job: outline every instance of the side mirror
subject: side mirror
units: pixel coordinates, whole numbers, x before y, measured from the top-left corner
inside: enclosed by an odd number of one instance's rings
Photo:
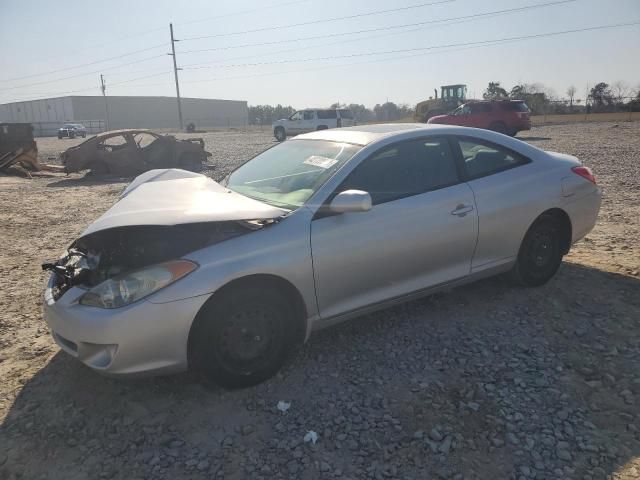
[[[331,211],[337,213],[360,212],[365,212],[371,210],[372,206],[372,200],[370,194],[367,192],[359,190],[347,190],[336,195],[330,204],[329,207]]]

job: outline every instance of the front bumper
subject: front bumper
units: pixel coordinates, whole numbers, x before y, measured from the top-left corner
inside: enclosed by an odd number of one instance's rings
[[[77,300],[86,290],[76,287],[71,288],[58,301],[53,300],[52,290],[54,279],[52,274],[45,291],[44,300],[44,318],[51,329],[53,338],[62,349],[96,371],[111,375],[160,374],[184,371],[188,368],[187,347],[189,332],[192,322],[207,296],[198,296],[166,303],[154,303],[144,300],[116,309],[104,309],[80,305]]]

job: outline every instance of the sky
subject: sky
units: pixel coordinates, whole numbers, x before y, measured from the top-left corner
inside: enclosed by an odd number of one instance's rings
[[[175,96],[169,25],[174,24],[181,96],[245,100],[251,105],[280,103],[298,108],[327,106],[334,102],[373,105],[387,101],[412,105],[431,96],[440,85],[466,83],[470,97],[480,98],[489,81],[498,81],[508,90],[518,83],[540,83],[561,99],[570,85],[577,87],[576,98],[584,98],[586,90],[599,82],[622,82],[632,89],[640,88],[640,0],[395,0],[186,0],[86,1],[80,4],[39,0],[0,0],[0,103],[72,95],[100,95],[100,74],[104,74],[107,95],[152,95]],[[562,34],[557,32],[633,22],[637,24]]]

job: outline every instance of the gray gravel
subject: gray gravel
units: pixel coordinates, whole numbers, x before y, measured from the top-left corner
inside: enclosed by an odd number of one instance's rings
[[[0,202],[20,198],[17,218],[0,212],[0,225],[9,247],[0,259],[0,273],[10,281],[0,302],[0,419],[0,479],[118,478],[123,479],[272,479],[427,479],[640,478],[640,295],[638,235],[640,231],[640,123],[548,126],[521,135],[536,145],[580,156],[598,174],[606,199],[598,227],[567,258],[557,277],[541,289],[515,289],[498,277],[369,315],[314,335],[275,378],[254,388],[231,392],[200,383],[189,374],[157,379],[113,380],[100,377],[61,352],[53,344],[39,314],[42,277],[36,263],[55,254],[93,218],[111,204],[124,183],[90,184],[75,175],[68,179],[8,180],[0,185]],[[211,175],[220,179],[235,165],[274,143],[268,133],[218,132],[204,135],[215,166]],[[39,141],[42,156],[56,148],[57,139]],[[319,435],[315,444],[303,440],[310,429]],[[292,403],[285,413],[276,408],[280,400]],[[58,201],[58,218],[47,206]]]

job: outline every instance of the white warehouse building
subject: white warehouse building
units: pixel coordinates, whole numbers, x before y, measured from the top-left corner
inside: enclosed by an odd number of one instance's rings
[[[83,123],[91,133],[96,133],[100,131],[126,128],[179,129],[177,105],[176,97],[116,96],[106,96],[106,105],[104,96],[67,96],[63,97],[0,104],[0,123],[33,123],[35,136],[53,136],[63,123]],[[247,101],[192,98],[181,98],[184,127],[193,122],[197,128],[232,127],[242,127],[246,125],[248,117]]]

